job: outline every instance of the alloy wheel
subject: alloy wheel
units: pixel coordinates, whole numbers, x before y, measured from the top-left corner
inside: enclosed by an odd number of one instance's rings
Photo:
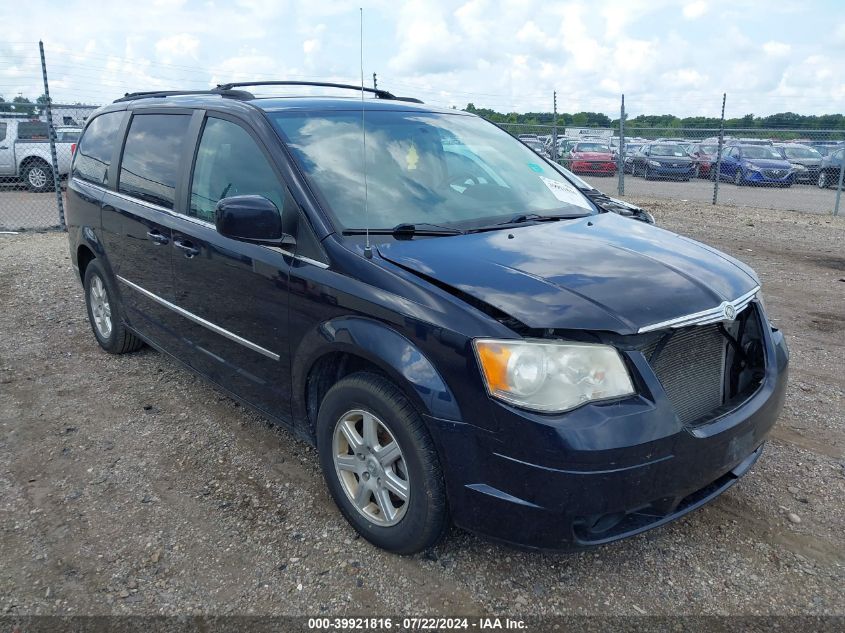
[[[39,189],[46,186],[48,179],[45,170],[39,166],[35,166],[30,168],[27,175],[27,179],[30,185],[34,188]]]
[[[112,318],[111,307],[108,299],[108,295],[102,280],[99,276],[94,276],[91,281],[89,293],[89,300],[95,327],[100,336],[104,339],[108,339],[112,331]]]
[[[386,424],[370,412],[362,410],[351,410],[341,416],[335,426],[332,445],[332,456],[337,476],[345,493],[359,513],[378,526],[385,527],[397,524],[405,515],[410,497],[410,483],[404,455],[394,435]]]

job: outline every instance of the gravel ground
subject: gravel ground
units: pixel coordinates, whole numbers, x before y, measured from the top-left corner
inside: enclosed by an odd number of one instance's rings
[[[0,614],[279,614],[346,615],[603,614],[845,614],[845,460],[845,378],[843,372],[845,334],[845,220],[777,211],[729,208],[637,198],[666,227],[712,244],[751,263],[762,277],[770,313],[787,335],[793,356],[787,405],[763,456],[746,478],[710,505],[670,525],[617,544],[578,554],[540,554],[511,549],[455,529],[434,550],[409,558],[391,556],[368,545],[344,522],[323,486],[315,452],[150,349],[117,358],[99,351],[87,322],[81,288],[71,268],[64,234],[0,236],[0,525]]]

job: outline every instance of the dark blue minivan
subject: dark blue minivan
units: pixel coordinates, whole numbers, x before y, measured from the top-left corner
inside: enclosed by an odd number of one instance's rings
[[[783,335],[768,321],[757,276],[749,267],[717,250],[665,230],[605,211],[586,198],[561,169],[494,125],[466,112],[434,108],[384,91],[363,90],[352,97],[254,97],[244,84],[228,84],[206,92],[130,94],[91,115],[78,144],[67,189],[70,253],[83,285],[93,333],[105,351],[124,354],[148,343],[316,446],[327,485],[339,509],[359,533],[378,546],[405,555],[430,547],[451,524],[531,548],[568,549],[607,543],[664,524],[716,498],[754,465],[783,404],[789,357]]]

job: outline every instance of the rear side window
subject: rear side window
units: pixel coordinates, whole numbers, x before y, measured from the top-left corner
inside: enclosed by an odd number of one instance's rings
[[[240,195],[260,195],[272,201],[281,212],[283,208],[284,190],[264,154],[246,130],[238,125],[222,119],[208,118],[206,122],[198,149],[192,182],[189,215],[210,222],[214,222],[214,213],[217,202],[224,197]]]
[[[1,141],[5,140],[7,131],[7,124],[5,123],[0,123],[0,141]]]
[[[18,140],[49,140],[49,128],[47,123],[39,121],[25,121],[18,124]]]
[[[75,154],[72,173],[76,177],[101,185],[108,185],[115,180],[109,177],[110,163],[117,135],[124,113],[120,111],[103,114],[93,119],[85,131],[79,143]]]
[[[182,150],[190,120],[190,115],[172,115],[140,114],[133,117],[125,143],[120,172],[119,191],[172,210],[175,199],[175,188],[179,173]]]

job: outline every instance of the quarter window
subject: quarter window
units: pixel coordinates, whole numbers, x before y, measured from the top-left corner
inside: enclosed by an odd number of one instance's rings
[[[222,119],[208,118],[206,122],[198,150],[192,181],[189,215],[213,223],[216,203],[223,198],[238,195],[259,195],[271,200],[281,211],[283,207],[284,191],[263,152],[245,129],[236,124]]]
[[[124,114],[124,111],[103,114],[93,119],[88,126],[79,142],[75,155],[72,170],[73,176],[98,184],[106,185],[110,183],[109,173],[110,163],[115,144],[116,137]]]
[[[180,168],[180,159],[190,119],[188,115],[163,115],[145,114],[134,116],[126,139],[120,173],[119,191],[140,199],[171,209],[174,205],[176,184]]]

